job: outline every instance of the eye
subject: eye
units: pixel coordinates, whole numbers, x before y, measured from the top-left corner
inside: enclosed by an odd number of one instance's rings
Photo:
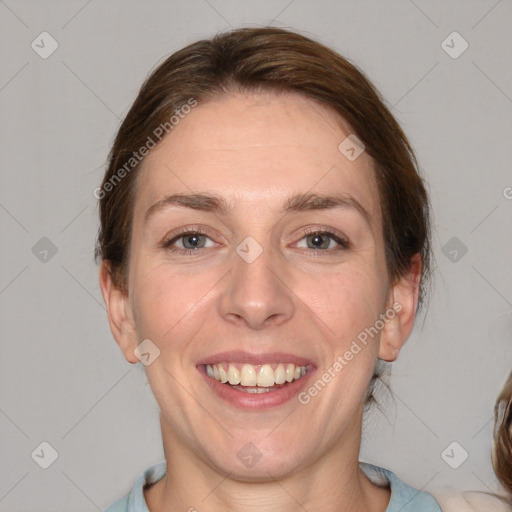
[[[178,235],[165,240],[162,242],[161,246],[170,251],[185,254],[191,254],[201,249],[205,249],[205,239],[211,240],[207,235],[207,234],[197,229],[191,230],[189,229],[182,232]],[[175,245],[181,243],[181,247]]]
[[[306,248],[322,252],[331,252],[334,250],[341,250],[349,248],[349,242],[344,236],[339,233],[334,233],[330,231],[316,228],[308,230],[306,236],[302,240],[306,240]],[[339,246],[337,247],[331,248],[333,240]]]
[[[211,238],[206,233],[199,229],[194,229],[186,228],[177,235],[175,234],[161,243],[161,247],[174,253],[189,255],[196,255],[200,254],[202,249],[206,249],[214,246],[215,244]],[[297,244],[303,240],[306,240],[306,249],[311,249],[316,253],[320,253],[324,252],[328,253],[349,248],[349,241],[340,233],[336,232],[332,232],[326,229],[311,228],[305,232],[305,236]],[[212,241],[213,245],[205,246],[208,240]],[[338,245],[332,248],[333,242]],[[304,249],[304,246],[296,245]]]

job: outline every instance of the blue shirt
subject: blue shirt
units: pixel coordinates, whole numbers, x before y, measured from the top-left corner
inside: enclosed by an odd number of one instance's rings
[[[372,482],[381,486],[390,487],[391,493],[390,501],[385,512],[442,512],[438,503],[431,494],[424,491],[419,491],[400,480],[395,474],[388,470],[368,463],[360,462],[360,467]],[[131,491],[126,495],[114,502],[105,512],[149,512],[144,498],[143,487],[154,483],[164,477],[166,470],[166,462],[163,461],[147,469],[139,475]]]

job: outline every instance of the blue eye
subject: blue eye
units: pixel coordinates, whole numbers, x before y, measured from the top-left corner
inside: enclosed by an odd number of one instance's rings
[[[201,253],[201,250],[210,248],[214,246],[215,242],[203,231],[196,229],[190,229],[182,232],[177,235],[163,241],[161,247],[174,253],[189,255],[197,255]],[[340,234],[326,230],[310,228],[299,241],[311,239],[311,243],[306,242],[306,248],[310,249],[316,253],[328,253],[349,248],[349,243],[347,239]],[[206,247],[207,240],[211,241],[214,244]],[[337,244],[334,248],[330,246],[332,240]],[[176,246],[177,242],[181,242],[182,247]]]
[[[195,230],[191,230],[179,234],[179,235],[171,239],[166,240],[162,243],[162,247],[166,248],[172,252],[179,252],[187,254],[190,254],[196,251],[206,248],[201,240],[205,238],[210,239],[207,235],[201,231]],[[182,239],[183,248],[178,247],[174,247],[174,244]]]
[[[323,252],[329,249],[330,241],[329,239],[334,240],[337,244],[343,248],[348,248],[348,241],[343,237],[337,235],[328,231],[319,230],[321,231],[313,231],[307,234],[303,239],[311,239],[312,247],[307,243],[307,248],[310,248],[316,251],[321,251]]]

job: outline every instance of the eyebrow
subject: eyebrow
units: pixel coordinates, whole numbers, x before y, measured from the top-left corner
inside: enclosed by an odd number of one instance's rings
[[[371,216],[361,203],[351,196],[347,194],[330,194],[330,195],[311,193],[303,193],[297,194],[287,199],[283,205],[283,212],[287,213],[292,212],[300,212],[320,210],[328,210],[337,208],[346,209],[353,209],[361,214],[371,227]],[[187,194],[177,193],[165,197],[154,204],[146,211],[144,221],[145,223],[157,212],[169,206],[175,206],[223,215],[230,214],[233,208],[223,197],[215,194],[207,193],[199,193]]]

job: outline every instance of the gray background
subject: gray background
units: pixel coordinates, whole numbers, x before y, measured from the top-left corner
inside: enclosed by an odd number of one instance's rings
[[[0,1],[0,29],[2,64],[0,69],[1,151],[0,223],[2,236],[0,295],[2,357],[0,361],[0,511],[77,511],[102,510],[130,489],[138,473],[163,458],[157,409],[141,365],[127,364],[110,333],[92,255],[98,223],[97,203],[92,191],[100,184],[110,143],[147,73],[170,53],[191,42],[231,27],[273,24],[298,30],[331,46],[359,65],[380,89],[411,140],[430,186],[435,218],[436,284],[426,319],[420,322],[393,367],[392,386],[396,400],[384,399],[385,417],[375,409],[365,427],[361,459],[387,467],[413,486],[431,491],[445,485],[458,489],[497,490],[490,462],[493,403],[512,366],[512,214],[512,144],[511,1],[326,1],[284,0],[251,2],[230,0],[152,1]],[[469,43],[469,48],[456,59],[449,56],[440,44],[455,30]],[[30,46],[46,30],[60,47],[44,60]],[[453,440],[460,444],[450,453],[452,465],[467,451],[470,457],[455,470],[440,455]],[[37,464],[51,453],[41,442],[49,442],[59,457],[45,470]],[[46,236],[58,251],[53,255],[47,241]],[[462,46],[448,39],[456,51]]]

